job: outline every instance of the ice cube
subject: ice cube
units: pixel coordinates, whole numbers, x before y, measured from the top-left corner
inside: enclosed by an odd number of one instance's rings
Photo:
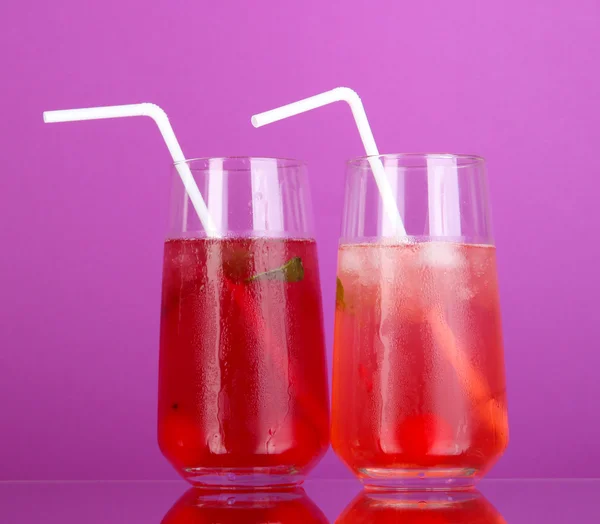
[[[363,244],[365,245],[357,245],[349,247],[342,247],[339,252],[339,268],[341,273],[348,273],[364,277],[374,273],[377,274],[380,268],[380,253],[377,245]]]
[[[460,245],[448,242],[427,242],[420,245],[420,251],[419,262],[423,265],[434,268],[447,269],[456,269],[463,268],[466,264],[466,260],[460,249]]]

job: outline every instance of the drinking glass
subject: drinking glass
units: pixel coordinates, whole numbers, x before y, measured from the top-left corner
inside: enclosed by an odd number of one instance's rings
[[[173,176],[171,224],[164,248],[158,402],[158,440],[162,453],[185,479],[196,486],[217,488],[265,488],[297,485],[327,450],[329,439],[329,411],[321,300],[316,244],[314,240],[306,166],[295,160],[243,157],[199,159],[187,161],[220,236],[206,237],[178,175]]]
[[[484,159],[473,156],[437,154],[400,154],[357,159],[348,163],[341,237],[339,247],[334,342],[332,445],[339,457],[369,487],[388,487],[400,489],[436,489],[469,488],[484,475],[502,454],[508,443],[506,391],[495,251],[491,227]],[[400,234],[383,203],[371,169],[375,161],[381,162],[407,232]]]

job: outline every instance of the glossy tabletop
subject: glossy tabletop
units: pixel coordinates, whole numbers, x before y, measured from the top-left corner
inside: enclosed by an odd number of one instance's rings
[[[600,480],[488,480],[479,484],[480,494],[444,494],[409,496],[380,493],[362,494],[360,483],[349,480],[309,480],[304,485],[304,490],[277,494],[239,494],[190,491],[185,483],[164,481],[126,482],[0,482],[0,523],[22,524],[39,523],[56,524],[86,523],[91,524],[150,523],[181,524],[220,523],[277,523],[300,522],[307,524],[314,522],[368,523],[403,522],[452,523],[456,522],[528,524],[535,523],[600,523]]]

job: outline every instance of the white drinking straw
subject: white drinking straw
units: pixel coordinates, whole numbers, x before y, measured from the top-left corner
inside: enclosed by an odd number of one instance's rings
[[[381,196],[385,211],[399,236],[407,236],[393,192],[386,175],[363,105],[357,93],[348,87],[338,87],[326,92],[252,116],[251,121],[254,127],[259,127],[339,101],[345,101],[350,107],[372,170],[378,188]]]
[[[166,114],[163,109],[154,104],[148,103],[135,104],[52,111],[47,111],[43,113],[44,122],[48,123],[117,118],[125,117],[146,116],[152,118],[158,127],[172,157],[174,163],[194,208],[207,235],[213,237],[220,235],[214,224],[205,202],[198,188]]]
[[[256,128],[280,120],[338,101],[346,101],[351,109],[373,172],[384,206],[392,224],[396,224],[396,233],[401,236],[407,235],[389,182],[379,155],[362,102],[356,92],[346,87],[339,87],[324,93],[314,96],[268,111],[252,116],[251,122]],[[464,358],[464,350],[460,346],[449,326],[436,311],[430,311],[431,321],[436,339],[457,371],[464,375],[465,387],[473,392],[472,399],[491,399],[491,394],[485,380],[479,377],[475,369],[466,365],[469,361]]]

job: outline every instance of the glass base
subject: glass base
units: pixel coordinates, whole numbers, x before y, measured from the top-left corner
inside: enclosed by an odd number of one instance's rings
[[[384,468],[362,468],[359,472],[361,480],[367,490],[427,491],[439,491],[470,490],[474,488],[479,479],[478,471],[471,468],[444,468],[412,469],[400,468],[396,469]]]
[[[278,467],[250,468],[187,468],[182,473],[183,477],[195,487],[200,488],[226,490],[278,490],[296,487],[304,482],[304,477],[295,468],[286,466]]]

